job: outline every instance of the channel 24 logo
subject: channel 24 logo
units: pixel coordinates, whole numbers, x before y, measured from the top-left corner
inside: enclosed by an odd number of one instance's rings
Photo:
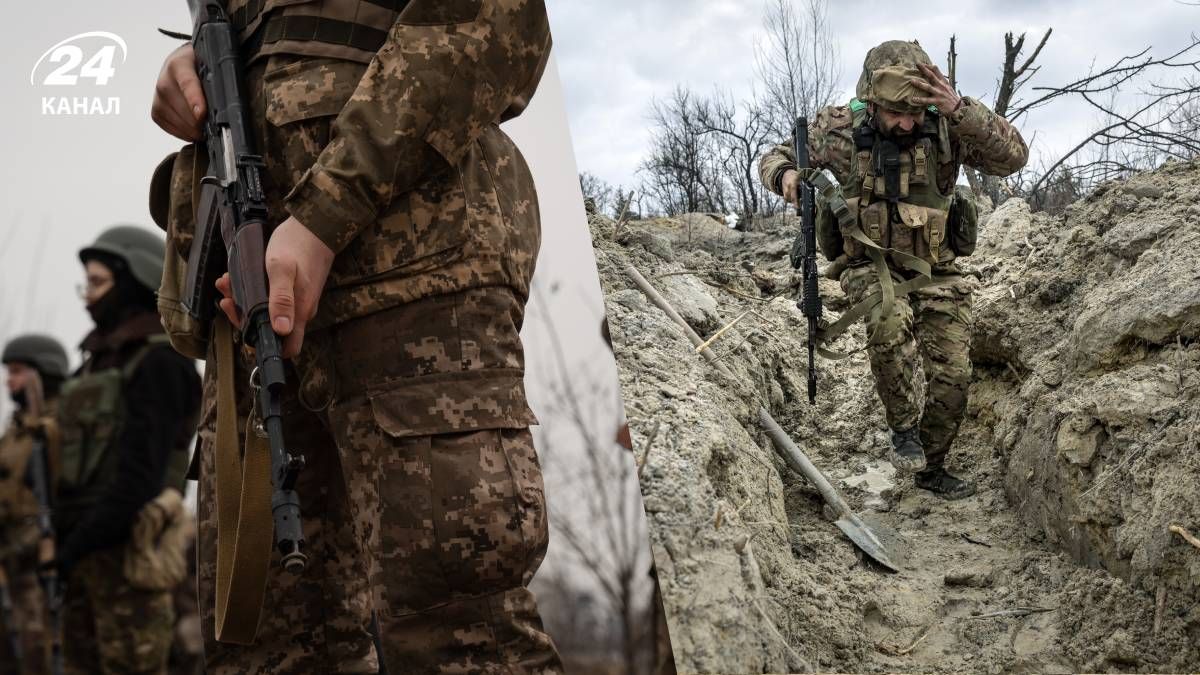
[[[41,114],[56,116],[92,116],[115,115],[120,114],[120,99],[116,96],[104,96],[90,93],[93,89],[106,86],[116,74],[116,68],[127,60],[128,47],[121,37],[110,32],[94,31],[79,34],[61,41],[46,50],[35,63],[30,75],[30,83],[36,87],[53,88],[75,88],[74,95],[50,95],[48,90],[41,98]],[[87,88],[89,95],[78,95],[79,88]]]

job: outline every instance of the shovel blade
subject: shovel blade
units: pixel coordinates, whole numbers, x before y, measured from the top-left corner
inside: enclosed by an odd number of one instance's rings
[[[891,559],[887,551],[877,535],[856,515],[852,513],[848,513],[834,522],[856,546],[876,562],[892,572],[900,572],[899,568]]]

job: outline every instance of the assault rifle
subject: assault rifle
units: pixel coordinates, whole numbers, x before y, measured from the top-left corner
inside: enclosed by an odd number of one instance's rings
[[[202,178],[197,208],[196,231],[189,254],[183,304],[190,315],[204,324],[211,320],[216,304],[214,282],[228,270],[244,342],[255,349],[257,366],[251,376],[250,386],[257,394],[256,408],[261,420],[261,431],[269,441],[275,543],[286,569],[297,573],[305,567],[299,498],[294,487],[305,460],[288,452],[283,438],[282,405],[285,377],[280,341],[270,324],[265,257],[267,210],[261,175],[266,165],[255,151],[248,109],[241,80],[238,38],[219,0],[188,0],[193,22],[192,44],[208,110],[204,126],[204,143],[209,159],[208,174]]]
[[[815,190],[805,175],[810,167],[807,146],[807,118],[802,116],[798,118],[794,129],[793,146],[797,168],[802,178],[798,185],[797,215],[801,218],[800,242],[801,246],[799,264],[802,274],[802,284],[801,299],[796,304],[808,321],[807,347],[808,351],[808,396],[810,404],[815,403],[817,382],[814,353],[819,334],[819,322],[822,312],[822,303],[819,295],[818,280],[815,210]]]
[[[30,382],[26,387],[26,399],[29,403],[29,412],[31,419],[37,420],[37,426],[33,428],[33,447],[27,466],[27,478],[32,487],[38,507],[36,523],[39,531],[38,556],[38,576],[45,600],[51,644],[51,672],[55,675],[62,675],[64,668],[62,638],[62,586],[58,577],[56,562],[56,534],[53,522],[53,497],[49,455],[47,441],[47,430],[43,423],[44,411],[44,393],[39,375],[35,372]]]

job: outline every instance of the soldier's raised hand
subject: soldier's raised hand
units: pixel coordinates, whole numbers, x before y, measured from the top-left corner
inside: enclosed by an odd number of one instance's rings
[[[928,96],[920,97],[912,97],[914,102],[924,105],[934,105],[942,114],[948,114],[955,111],[961,104],[962,99],[954,89],[948,80],[936,66],[931,66],[920,63],[916,65],[924,75],[924,79],[915,78],[911,80],[912,84],[928,93]]]
[[[173,51],[166,59],[158,77],[151,112],[152,120],[165,131],[184,141],[196,141],[201,138],[202,124],[207,111],[203,89],[196,71],[195,56],[192,46],[189,42]]]

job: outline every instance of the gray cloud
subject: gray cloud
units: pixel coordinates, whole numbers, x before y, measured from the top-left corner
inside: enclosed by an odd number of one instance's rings
[[[754,47],[760,32],[762,3],[667,0],[653,3],[625,0],[595,3],[549,0],[570,122],[579,166],[615,183],[634,184],[636,167],[647,141],[646,114],[651,96],[666,96],[677,83],[703,92],[717,85],[744,99],[752,94]],[[1028,51],[1049,26],[1055,30],[1038,62],[1042,66],[1032,86],[1064,83],[1085,73],[1093,63],[1103,65],[1152,45],[1155,54],[1163,55],[1186,44],[1194,27],[1200,23],[1200,9],[1168,0],[1131,3],[1121,0],[1070,0],[1059,2],[972,0],[932,0],[918,4],[871,0],[833,3],[832,9],[843,65],[842,85],[849,99],[866,49],[886,39],[918,39],[936,61],[944,63],[951,33],[957,35],[960,87],[964,93],[991,101],[1003,56],[1005,32],[1027,33]],[[1095,116],[1082,106],[1064,105],[1032,115],[1023,125],[1027,138],[1033,138],[1036,152],[1059,152],[1079,141]]]

